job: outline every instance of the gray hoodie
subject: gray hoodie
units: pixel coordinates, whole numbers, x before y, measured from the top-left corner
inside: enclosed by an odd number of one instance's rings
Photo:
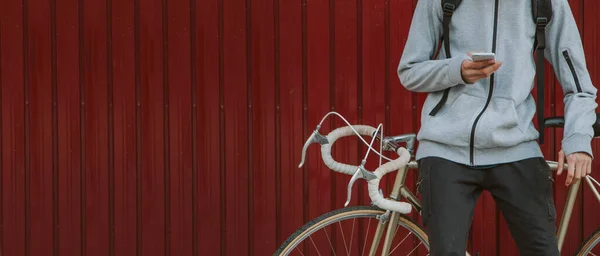
[[[485,165],[502,163],[543,156],[537,140],[539,134],[533,122],[536,107],[532,92],[535,77],[534,44],[535,31],[530,0],[464,0],[454,13],[450,26],[450,46],[451,58],[447,58],[442,46],[437,59],[433,59],[441,42],[443,13],[440,0],[418,0],[406,45],[397,70],[401,83],[410,91],[428,93],[421,115],[421,126],[418,134],[419,146],[416,155],[417,159],[429,156],[437,156],[468,165]],[[562,145],[565,155],[575,152],[585,152],[592,155],[591,142],[593,135],[592,125],[596,119],[596,89],[589,76],[579,32],[567,0],[553,0],[553,17],[546,30],[546,59],[553,67],[564,94],[565,129]],[[468,52],[493,52],[502,65],[496,73],[473,84],[466,84],[461,77],[461,63],[469,58]],[[450,88],[446,104],[432,117],[430,112],[440,100],[446,88]],[[495,10],[498,15],[495,23]]]

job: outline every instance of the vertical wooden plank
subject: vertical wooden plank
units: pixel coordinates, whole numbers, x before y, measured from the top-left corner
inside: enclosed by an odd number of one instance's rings
[[[331,92],[333,77],[331,73],[334,61],[331,57],[333,45],[331,40],[333,36],[331,28],[333,18],[331,14],[331,1],[306,1],[306,47],[307,79],[308,83],[305,87],[307,97],[302,100],[307,115],[306,132],[302,138],[306,139],[319,123],[326,113],[331,110]],[[304,196],[308,196],[308,209],[305,213],[308,219],[312,219],[332,210],[332,203],[330,195],[335,191],[332,185],[333,172],[325,166],[320,155],[320,146],[312,145],[306,154],[305,172]],[[326,135],[333,128],[331,120],[338,117],[331,117],[322,124],[320,133]],[[315,241],[317,248],[326,248],[330,244],[326,241]]]
[[[28,89],[30,97],[30,137],[29,146],[31,150],[30,161],[30,195],[29,206],[30,212],[28,216],[30,224],[30,254],[35,255],[51,254],[53,250],[52,209],[52,128],[51,67],[51,52],[50,1],[44,1],[32,0],[27,7],[29,26],[23,28],[29,32],[28,56],[28,65],[30,85]]]
[[[115,146],[114,141],[114,90],[113,52],[112,17],[112,0],[106,0],[106,18],[107,54],[107,83],[108,125],[108,176],[108,199],[109,203],[108,210],[109,217],[108,218],[108,231],[109,249],[108,253],[110,256],[114,256],[115,252],[115,227],[115,184],[115,165],[114,158],[115,160],[114,150]]]
[[[79,72],[75,72],[79,69],[78,58],[78,18],[77,14],[78,6],[78,0],[57,0],[56,4],[57,18],[57,78],[59,98],[58,105],[58,131],[59,143],[58,147],[59,163],[59,221],[60,225],[59,234],[59,251],[61,255],[81,255],[81,238],[80,234],[81,224],[80,161],[80,139],[79,86]]]
[[[250,221],[252,228],[249,243],[253,244],[253,250],[248,253],[252,255],[270,255],[276,250],[275,239],[276,232],[275,228],[276,220],[276,171],[274,150],[275,146],[275,88],[274,62],[275,58],[274,43],[274,8],[272,0],[252,0],[251,7],[251,42],[251,60],[252,72],[251,76],[252,90],[251,106],[252,124],[252,147],[251,152],[252,164],[251,168],[252,184],[251,196],[252,200]]]
[[[497,242],[498,236],[497,218],[498,210],[495,202],[489,191],[483,191],[474,209],[474,216],[472,222],[472,227],[470,233],[469,244],[468,249],[471,249],[472,254],[480,253],[483,255],[490,255],[497,254],[498,250],[498,246]]]
[[[582,198],[584,187],[588,186],[582,181],[577,200],[575,202],[568,230],[566,234],[565,241],[562,250],[562,255],[574,255],[584,238],[582,233],[583,225],[583,209]],[[565,182],[567,171],[565,170],[561,176],[554,176],[555,199],[555,203],[557,210],[557,226],[563,214],[569,187],[565,186]],[[552,80],[547,80],[550,84],[555,84],[553,89],[555,92],[553,96],[555,105],[555,114],[559,116],[564,116],[564,104],[563,100],[564,96],[559,80],[554,75],[554,71],[548,62],[546,68],[547,79],[549,74]],[[583,32],[583,15],[581,3],[577,0],[570,0],[569,3],[580,32]],[[552,152],[544,152],[548,158],[558,160],[558,152],[562,149],[563,129],[556,129],[554,136],[555,150]],[[551,130],[547,129],[547,134],[550,135]]]
[[[334,20],[333,27],[330,32],[333,39],[332,47],[334,66],[332,73],[334,90],[333,99],[333,111],[337,111],[352,124],[358,124],[357,98],[358,84],[357,77],[359,75],[357,49],[357,1],[335,1],[330,12]],[[363,156],[357,157],[358,138],[354,137],[347,137],[337,141],[332,151],[333,158],[339,162],[354,165],[359,165]],[[334,182],[332,204],[330,210],[341,208],[347,199],[347,187],[350,176],[331,171]],[[333,236],[336,241],[334,245],[337,252],[343,252],[350,242],[348,237],[352,228],[352,222],[348,221],[340,228],[336,228]],[[352,205],[359,205],[358,183],[352,190],[353,198]],[[333,129],[347,125],[338,118],[334,118]],[[357,246],[348,249],[351,254],[357,254]],[[352,245],[357,245],[356,240]]]
[[[195,2],[198,21],[197,31],[191,31],[200,37],[191,36],[197,40],[195,47],[199,49],[198,56],[193,56],[199,65],[194,72],[198,72],[198,83],[191,85],[196,88],[197,92],[196,96],[198,100],[198,118],[199,130],[194,131],[197,136],[198,151],[194,158],[198,157],[198,179],[193,182],[198,182],[198,228],[199,232],[197,241],[200,255],[207,254],[222,255],[225,247],[225,199],[226,195],[222,186],[225,173],[224,156],[225,146],[223,142],[225,138],[223,113],[224,107],[220,93],[224,88],[224,65],[223,60],[224,56],[223,41],[223,5],[221,0],[213,0],[209,1]],[[238,200],[232,196],[229,200]]]
[[[0,252],[1,255],[4,247],[3,244],[4,239],[3,238],[4,229],[3,212],[4,212],[3,207],[3,196],[0,196]],[[3,139],[2,127],[0,124],[0,185],[3,185],[3,169],[4,171],[3,162],[3,153],[2,155]],[[2,48],[0,43],[0,121],[2,118],[2,71],[3,67],[2,62]],[[0,19],[0,42],[2,41],[2,28],[1,24],[3,19]],[[1,188],[0,192],[2,192]]]
[[[360,123],[376,127],[380,124],[385,125],[382,127],[384,136],[392,135],[388,129],[390,125],[386,119],[386,89],[388,89],[389,81],[386,77],[388,64],[388,51],[389,35],[387,31],[390,25],[386,22],[388,6],[385,0],[359,1],[359,25],[358,33],[359,41],[359,72],[361,76],[359,81],[359,102],[363,102],[359,106]],[[375,229],[375,222],[369,222],[359,221],[358,243],[358,253],[362,254],[370,248]],[[361,182],[356,184],[361,195],[359,205],[367,205],[371,203],[366,182]],[[372,151],[365,167],[372,172],[379,167],[379,157]],[[390,173],[381,180],[380,187],[386,197],[391,193],[390,187],[386,186],[396,173]],[[357,157],[362,158],[368,148],[359,141],[359,153]],[[399,247],[396,252],[405,253],[410,251]],[[379,143],[374,143],[375,150],[379,151]],[[392,245],[396,247],[399,241]],[[392,158],[398,155],[391,154]]]
[[[3,227],[2,231],[3,245],[2,251],[3,255],[25,255],[25,235],[25,153],[24,132],[25,128],[24,111],[24,43],[23,24],[25,24],[21,1],[0,1],[0,33],[3,37],[0,41],[0,50],[3,54],[0,58],[0,63],[2,70],[2,85],[1,89],[2,119],[1,127],[2,137],[2,196],[2,209]]]
[[[135,152],[136,154],[136,174],[135,178],[136,184],[136,213],[135,217],[136,221],[136,251],[137,255],[143,254],[143,238],[142,231],[143,221],[142,217],[143,207],[142,195],[143,191],[142,170],[142,162],[143,158],[142,145],[142,90],[141,49],[141,13],[140,0],[134,0],[134,48],[135,84],[135,92],[136,112],[135,116],[136,120],[135,124],[136,124],[135,138],[136,148]]]
[[[421,111],[421,107],[416,100],[416,94],[407,90],[400,82],[398,75],[397,70],[405,45],[407,39],[413,16],[415,3],[411,0],[395,1],[386,1],[385,2],[387,7],[386,14],[386,23],[388,27],[386,29],[387,44],[386,49],[385,73],[386,95],[385,99],[386,105],[386,130],[388,135],[397,135],[418,132]],[[407,175],[405,186],[420,197],[415,185],[418,178],[418,174],[417,170],[410,170]],[[408,252],[420,243],[415,238],[412,243],[405,242],[397,249],[404,252]],[[413,211],[410,215],[412,218],[420,223],[420,213]],[[390,189],[394,181],[395,175],[388,177],[388,186]],[[422,253],[422,245],[418,250],[418,255],[427,255]],[[406,236],[405,234],[397,234],[396,239]],[[392,152],[389,156],[394,157],[398,155]]]
[[[306,38],[302,32],[306,27],[303,10],[306,6],[302,2],[286,1],[276,1],[279,5],[279,9],[275,11],[279,16],[278,30],[275,31],[278,42],[279,63],[277,75],[279,79],[275,81],[279,87],[279,94],[275,97],[279,97],[280,129],[280,179],[279,183],[280,189],[280,200],[278,204],[280,215],[278,226],[277,248],[294,232],[304,224],[304,210],[308,208],[304,200],[303,191],[304,184],[303,175],[303,168],[297,168],[300,161],[304,140],[303,131],[303,120],[304,116],[303,95],[306,71],[303,65],[304,47],[307,46],[303,43]],[[318,150],[314,146],[311,150]],[[311,161],[318,161],[318,159],[311,159]]]
[[[596,1],[587,1],[581,0],[572,2],[572,8],[579,12],[581,17],[579,25],[580,25],[584,49],[586,56],[586,62],[591,79],[597,89],[600,82],[600,64],[597,60],[597,56],[600,56],[600,48],[598,45],[598,31],[597,27],[600,22],[596,14],[600,8],[600,4]],[[582,232],[584,239],[597,229],[600,225],[600,219],[594,213],[600,212],[600,204],[589,187],[582,183],[584,193],[583,196],[583,223]],[[592,161],[592,171],[591,176],[598,180],[599,170],[600,165],[598,160]],[[597,139],[593,139],[592,144],[593,155],[597,156],[600,151],[600,143]],[[594,249],[595,254],[600,250]]]
[[[165,253],[165,211],[164,204],[165,200],[164,181],[165,168],[164,161],[164,133],[163,78],[165,70],[163,66],[162,9],[162,0],[157,0],[140,2],[140,66],[141,88],[141,156],[142,160],[141,165],[142,174],[141,189],[141,215],[137,216],[141,219],[142,240],[142,255],[160,255]]]
[[[52,130],[52,212],[53,246],[52,244],[53,251],[53,255],[59,255],[59,224],[58,220],[59,216],[58,206],[58,163],[59,165],[58,153],[58,98],[57,49],[57,21],[56,0],[52,0],[50,3],[51,7],[51,77],[52,125],[51,132]]]
[[[106,5],[106,1],[84,1],[83,21],[84,31],[83,36],[85,109],[84,132],[86,145],[85,154],[85,195],[85,202],[86,213],[84,221],[86,222],[85,249],[86,255],[107,255],[109,245],[108,236],[108,141],[107,68]]]
[[[134,6],[134,0],[112,1],[112,48],[113,58],[112,67],[113,71],[114,105],[114,176],[115,214],[115,255],[136,255],[136,207],[136,138],[135,69]]]
[[[200,216],[198,214],[198,161],[198,138],[197,134],[198,128],[198,108],[197,85],[198,81],[197,76],[198,63],[197,58],[198,53],[197,40],[197,19],[196,0],[189,0],[190,27],[189,30],[190,36],[190,53],[189,57],[190,65],[190,79],[191,101],[191,166],[191,178],[192,188],[191,217],[192,221],[191,225],[192,233],[192,255],[197,256],[199,253],[199,242],[198,244],[199,235],[198,220]],[[218,248],[215,243],[214,248]]]
[[[191,123],[192,119],[190,75],[190,22],[189,1],[169,1],[168,6],[168,75],[169,92],[170,132],[170,195],[170,251],[171,255],[191,255],[193,240],[191,222],[192,224],[192,162],[191,147],[192,138]]]
[[[225,251],[225,255],[234,255],[247,254],[250,248],[249,244],[248,201],[248,170],[249,164],[248,153],[249,141],[248,124],[248,79],[248,63],[247,34],[247,27],[246,8],[248,3],[243,0],[228,0],[223,2],[223,24],[224,28],[223,55],[223,66],[224,119],[224,141],[225,153],[224,157],[225,161],[225,208]]]

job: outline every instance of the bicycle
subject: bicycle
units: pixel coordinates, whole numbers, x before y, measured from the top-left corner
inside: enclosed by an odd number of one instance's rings
[[[407,250],[396,255],[428,255],[429,247],[427,235],[421,226],[407,215],[414,209],[419,215],[421,211],[421,203],[417,196],[404,185],[408,170],[417,169],[419,165],[412,156],[415,149],[416,135],[411,133],[384,137],[381,123],[377,128],[366,125],[351,125],[340,113],[330,112],[322,120],[304,144],[302,152],[302,157],[299,167],[303,166],[309,145],[316,143],[321,145],[321,154],[323,162],[332,170],[353,176],[348,183],[348,196],[343,208],[337,209],[311,220],[292,234],[288,238],[273,255],[320,255],[332,253],[337,256],[336,250],[339,249],[343,255],[353,255],[357,253],[361,255],[390,255],[400,249]],[[357,135],[361,141],[368,146],[366,155],[359,166],[355,166],[336,162],[331,155],[331,147],[340,138]],[[570,185],[563,213],[557,231],[559,250],[562,248],[574,205],[582,180]],[[368,182],[368,190],[372,203],[368,206],[358,206],[348,207],[354,183],[361,178]],[[600,241],[600,227],[584,240],[576,255],[595,255],[600,253],[600,247],[596,248]],[[319,133],[322,124],[329,115],[338,115],[348,125],[335,129],[325,136]],[[384,175],[394,171],[398,171],[389,198],[384,198],[378,184]],[[372,172],[364,167],[370,150],[380,156],[380,166]],[[564,117],[547,118],[544,124],[544,128],[556,128],[564,126]],[[596,188],[600,183],[589,175],[584,179],[600,204],[600,194]],[[365,239],[353,248],[355,228],[358,219],[358,226],[367,227],[365,232],[357,237]],[[399,158],[391,159],[382,155],[383,151],[397,152]],[[558,166],[557,162],[546,160],[552,171],[556,171]],[[347,240],[344,228],[351,229],[350,240]],[[372,144],[379,140],[380,150],[375,150]],[[408,235],[395,237],[398,234],[404,234],[401,229],[408,231]],[[371,136],[371,143],[367,142],[362,136]],[[334,237],[340,234],[344,244]],[[371,234],[371,221],[374,221],[374,229]],[[388,160],[385,164],[381,164],[381,158]],[[415,238],[407,239],[412,234]],[[472,255],[467,251],[466,256]],[[565,162],[564,169],[568,168]],[[352,221],[351,226],[347,221]],[[360,227],[357,233],[361,233]],[[397,240],[397,245],[393,246]]]

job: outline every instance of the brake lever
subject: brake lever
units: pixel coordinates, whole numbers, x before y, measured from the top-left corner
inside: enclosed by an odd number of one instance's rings
[[[301,168],[304,164],[305,160],[306,152],[309,146],[314,143],[319,143],[320,145],[327,144],[329,143],[328,138],[324,136],[319,133],[319,129],[322,127],[318,124],[316,128],[311,135],[307,140],[304,145],[302,151],[301,161],[298,167],[299,168]]]
[[[348,206],[351,200],[352,188],[355,182],[360,179],[364,179],[367,181],[369,181],[377,178],[377,176],[364,168],[365,160],[363,160],[360,166],[359,166],[354,174],[350,180],[349,185],[348,183],[347,194],[348,192],[347,200],[344,205],[344,208]]]

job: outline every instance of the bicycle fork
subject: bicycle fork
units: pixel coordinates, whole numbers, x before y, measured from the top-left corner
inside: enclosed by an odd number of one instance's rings
[[[400,215],[400,213],[387,211],[385,215],[383,215],[379,222],[369,254],[371,256],[375,256],[377,249],[379,246],[387,221],[387,232],[384,241],[381,255],[386,256],[390,254],[393,239],[395,235],[396,229]],[[405,196],[413,205],[420,212],[420,207],[417,203],[416,197],[403,187],[406,177],[406,172],[409,166],[408,165],[398,170],[393,189],[390,198],[394,200],[399,201],[402,195],[405,194]]]

